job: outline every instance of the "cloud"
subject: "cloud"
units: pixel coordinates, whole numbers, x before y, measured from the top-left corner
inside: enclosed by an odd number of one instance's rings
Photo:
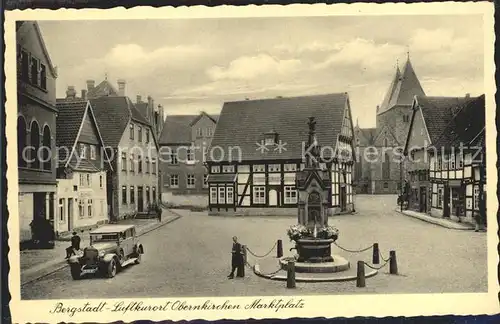
[[[299,71],[302,67],[302,62],[297,59],[287,59],[281,60],[266,54],[260,54],[253,56],[242,56],[230,62],[226,67],[214,66],[205,71],[211,80],[221,80],[225,79],[236,80],[250,80],[267,75],[273,75],[277,76],[284,75],[288,75]]]

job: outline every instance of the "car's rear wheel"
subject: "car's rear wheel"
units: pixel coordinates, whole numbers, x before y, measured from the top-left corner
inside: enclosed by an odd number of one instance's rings
[[[112,278],[116,275],[117,269],[117,264],[115,259],[113,259],[109,262],[107,270],[107,276],[108,278]]]
[[[70,267],[71,275],[73,280],[79,280],[81,277],[81,269],[79,264],[71,264]]]

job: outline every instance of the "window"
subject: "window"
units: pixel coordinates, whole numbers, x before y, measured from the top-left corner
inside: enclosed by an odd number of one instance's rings
[[[442,163],[442,170],[448,170],[449,166],[449,159],[447,155],[445,155],[441,158],[443,158]]]
[[[152,169],[151,172],[152,174],[156,174],[156,159],[152,159],[152,167],[151,165]]]
[[[152,188],[152,200],[154,204],[156,201],[156,188],[154,185]]]
[[[207,136],[209,136],[209,137],[213,135],[212,133],[212,129],[213,128],[209,127],[207,129]]]
[[[190,188],[194,188],[195,186],[195,175],[193,174],[188,174],[187,177],[187,187]]]
[[[203,129],[202,128],[198,128],[197,131],[197,137],[202,137],[203,135]]]
[[[103,180],[103,175],[100,175],[99,178],[99,184],[100,188],[103,188],[103,183],[104,185]]]
[[[79,155],[81,159],[86,159],[87,153],[87,148],[86,144],[82,143],[80,143],[79,146]]]
[[[179,184],[179,176],[176,174],[172,174],[170,177],[170,186],[173,188],[178,188]]]
[[[134,124],[131,123],[129,126],[129,135],[131,140],[135,139],[134,138]]]
[[[40,161],[38,158],[38,154],[40,146],[40,132],[38,124],[35,120],[31,124],[31,135],[30,133],[31,145],[32,149],[31,150],[31,158],[32,162],[31,167],[35,169],[39,169],[40,165]]]
[[[388,147],[388,140],[386,137],[384,140],[384,147]]]
[[[443,196],[443,190],[442,188],[438,188],[437,199],[437,206],[438,208],[442,208]]]
[[[270,164],[268,167],[269,172],[280,172],[280,164]]]
[[[96,160],[96,146],[94,145],[90,145],[90,159],[92,160]]]
[[[59,220],[60,222],[64,222],[65,220],[65,216],[64,199],[59,199]]]
[[[293,204],[297,203],[297,191],[294,186],[285,186],[284,189],[285,193],[285,197],[284,200],[285,204]]]
[[[297,170],[297,168],[296,164],[285,164],[284,167],[284,171],[287,172],[292,172]]]
[[[178,163],[178,156],[177,152],[172,152],[171,155],[170,163],[174,165],[177,165]]]
[[[17,141],[18,149],[18,166],[21,167],[26,167],[27,165],[27,160],[23,153],[26,147],[26,137],[27,131],[26,122],[23,116],[19,116],[17,120],[17,125],[18,143]]]
[[[148,173],[150,173],[150,168],[149,157],[146,157],[145,162],[146,168],[145,172]]]
[[[253,172],[265,172],[265,165],[253,165]]]
[[[192,163],[195,162],[195,157],[194,150],[189,148],[187,150],[187,161],[188,163]]]
[[[130,204],[135,204],[135,188],[134,186],[130,186]]]
[[[93,213],[93,201],[92,199],[88,199],[87,201],[88,217],[92,217]]]
[[[389,183],[385,182],[383,184],[384,189],[388,189],[388,184]]]
[[[38,72],[39,66],[39,62],[36,58],[32,57],[31,58],[31,83],[38,86],[39,84]]]
[[[80,174],[79,179],[80,180],[79,183],[80,187],[84,187],[85,185],[85,176],[84,174]]]
[[[126,171],[127,169],[127,160],[126,153],[122,153],[121,161],[122,165],[122,171]]]
[[[122,186],[122,204],[127,204],[127,190],[126,186]]]
[[[256,185],[265,185],[266,183],[266,175],[262,173],[258,174],[254,174],[253,177],[253,184]]]
[[[441,171],[442,167],[442,156],[437,156],[437,171]]]
[[[140,126],[138,126],[138,141],[141,142],[142,142],[142,127]]]
[[[479,188],[478,186],[474,186],[474,208],[475,210],[479,210],[479,196],[480,196],[479,192]]]
[[[226,165],[222,166],[222,172],[225,173],[233,173],[235,172],[235,168],[234,165]]]
[[[227,187],[226,190],[226,203],[229,204],[234,204],[234,200],[233,189],[232,187]]]
[[[46,80],[47,82],[46,75],[46,66],[44,64],[40,64],[40,87],[45,90],[47,89],[47,87]]]
[[[43,169],[49,171],[52,169],[51,145],[51,135],[49,127],[46,125],[44,128],[43,132],[42,145],[42,157]]]
[[[135,154],[130,154],[129,159],[130,157],[130,162],[129,171],[134,172],[135,170],[134,155]]]
[[[25,82],[29,82],[29,54],[25,51],[21,51],[21,70],[22,78]]]
[[[208,174],[204,174],[203,177],[203,187],[206,187],[204,188],[208,187]]]
[[[263,187],[254,187],[253,190],[253,203],[256,204],[265,204],[266,201],[265,196],[265,187],[261,186]]]
[[[211,187],[210,190],[210,202],[213,203],[217,203],[217,187]]]
[[[84,217],[84,199],[79,199],[79,215],[80,217]]]
[[[219,194],[218,203],[221,204],[225,204],[225,187],[220,187],[218,188]]]
[[[91,185],[91,181],[92,183],[91,178],[91,174],[87,173],[86,176],[86,183],[87,187],[90,187]]]
[[[383,179],[389,179],[390,177],[390,158],[388,153],[386,153],[385,156],[385,158],[382,164],[382,175]]]
[[[146,129],[146,143],[149,143],[150,141],[150,134],[149,129]]]
[[[220,166],[212,166],[211,169],[211,173],[220,173]]]
[[[273,137],[268,137],[266,138],[265,139],[265,145],[271,145],[275,144],[275,138]]]
[[[455,170],[455,165],[456,159],[455,161],[455,156],[456,155],[452,154],[450,156],[450,170]]]
[[[463,167],[463,156],[461,152],[457,155],[456,159],[457,157],[457,167],[458,169],[462,169]]]
[[[138,173],[142,173],[143,171],[143,165],[142,156],[138,156]]]

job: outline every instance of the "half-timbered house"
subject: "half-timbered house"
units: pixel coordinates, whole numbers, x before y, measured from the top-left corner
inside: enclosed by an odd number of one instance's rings
[[[306,158],[311,152],[307,145],[309,117],[314,117],[317,122],[316,129],[317,143],[321,146],[320,165],[323,170],[327,170],[332,184],[329,195],[328,208],[331,213],[350,212],[354,210],[354,200],[352,187],[353,155],[353,127],[349,99],[347,92],[323,95],[227,102],[223,106],[207,156],[209,195],[209,213],[214,214],[224,213],[239,214],[282,215],[297,215],[297,199],[296,176],[297,172],[304,169]],[[338,155],[340,151],[349,153],[345,155]]]
[[[406,175],[402,176],[407,180],[408,200],[408,208],[415,211],[420,212],[429,213],[431,206],[431,185],[429,177],[429,159],[427,155],[427,149],[436,143],[445,128],[451,121],[456,113],[468,102],[472,100],[469,95],[462,97],[415,96],[412,107],[412,112],[410,126],[404,148]]]
[[[428,151],[432,155],[430,161],[430,181],[432,186],[431,207],[431,214],[435,216],[457,218],[474,223],[474,217],[480,214],[485,217],[486,209],[481,210],[481,203],[485,201],[486,172],[485,157],[485,96],[482,95],[469,102],[457,112],[454,118],[446,127],[440,138],[436,142]]]

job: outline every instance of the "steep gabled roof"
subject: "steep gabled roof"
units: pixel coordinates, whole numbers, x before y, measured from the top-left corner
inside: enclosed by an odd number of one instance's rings
[[[134,104],[137,110],[141,113],[141,115],[145,117],[145,119],[149,120],[149,114],[148,110],[149,108],[149,104],[146,102],[139,102]]]
[[[88,90],[87,97],[90,98],[96,98],[106,96],[119,96],[118,92],[114,86],[106,79],[100,83],[92,89]]]
[[[36,35],[39,41],[43,54],[45,57],[47,61],[49,70],[51,74],[54,78],[57,78],[57,71],[52,62],[41,32],[40,28],[37,21],[22,21],[24,22],[17,21],[16,24],[16,33],[20,28],[24,27],[29,28],[27,23],[30,23],[32,25]]]
[[[426,96],[417,77],[409,58],[409,56],[401,73],[398,67],[389,89],[378,111],[379,115],[391,109],[396,106],[410,106],[412,103],[415,95],[422,96]]]
[[[416,108],[421,110],[428,133],[432,144],[440,137],[448,123],[452,120],[454,111],[456,111],[469,101],[471,100],[471,98],[463,97],[440,97],[416,96],[415,100],[418,107]],[[410,132],[412,125],[410,125]]]
[[[205,112],[203,111],[195,118],[193,120],[190,124],[190,126],[192,126],[196,124],[203,116],[205,116],[207,117],[215,123],[218,121],[212,117]]]
[[[316,136],[320,146],[329,146],[332,150],[325,150],[325,155],[332,153],[337,143],[337,138],[341,131],[344,112],[349,103],[347,92],[334,94],[255,100],[249,100],[224,103],[211,144],[211,149],[217,147],[208,154],[208,158],[214,161],[232,159],[233,161],[239,158],[240,151],[242,160],[253,161],[260,160],[281,159],[298,160],[302,159],[302,145],[307,142],[309,129],[307,125],[309,116],[315,117],[316,123]],[[285,144],[281,151],[276,147],[270,147],[266,150],[260,151],[258,143],[262,142],[266,133],[274,129],[278,134],[278,140]],[[224,157],[219,155],[224,151]]]
[[[375,139],[378,133],[378,129],[376,128],[359,128],[359,127],[355,129],[355,133],[357,134],[357,138],[359,139],[359,146],[367,146],[374,145],[375,141]]]
[[[467,102],[457,113],[444,129],[443,133],[434,144],[434,147],[441,148],[460,147],[460,144],[480,147],[485,145],[485,96],[482,95]]]
[[[160,146],[161,145],[184,144],[188,144],[192,142],[192,137],[191,128],[201,117],[205,115],[215,123],[217,123],[218,115],[210,115],[205,112],[201,112],[200,114],[194,115],[168,115],[165,120],[162,132],[160,135],[159,142]]]

